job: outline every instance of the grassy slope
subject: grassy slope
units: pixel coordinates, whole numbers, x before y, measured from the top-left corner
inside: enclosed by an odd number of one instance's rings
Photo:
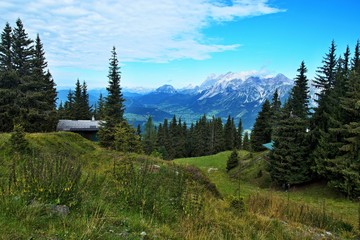
[[[313,235],[304,235],[303,230],[298,230],[296,225],[285,225],[276,219],[261,215],[249,213],[241,214],[231,209],[227,197],[233,194],[238,187],[238,182],[229,176],[225,171],[226,161],[231,152],[224,152],[216,155],[199,158],[179,159],[173,162],[183,164],[198,166],[216,184],[221,193],[225,196],[225,200],[217,199],[208,194],[203,204],[204,210],[201,215],[184,217],[170,222],[159,221],[151,215],[124,207],[123,203],[114,194],[118,190],[113,184],[112,172],[114,162],[130,159],[136,162],[147,157],[139,155],[129,155],[102,149],[98,145],[88,141],[76,134],[66,133],[50,133],[46,134],[30,134],[26,136],[32,147],[37,150],[32,154],[55,155],[61,155],[82,162],[82,187],[80,193],[83,200],[81,205],[72,210],[68,216],[62,217],[46,214],[43,209],[33,208],[20,202],[17,197],[3,198],[0,207],[5,206],[7,211],[0,211],[0,239],[141,239],[141,233],[146,231],[147,235],[142,239],[312,239]],[[259,154],[250,159],[247,152],[241,152],[242,158],[247,158],[241,188],[242,196],[248,196],[256,192],[264,192],[269,191],[258,186],[267,186],[268,177],[265,172],[261,178],[253,178],[264,165]],[[291,192],[291,198],[317,205],[320,197],[319,186],[313,186],[305,190],[301,189]],[[356,206],[341,198],[336,198],[326,190],[323,194],[327,196],[326,204],[336,207],[342,207],[343,214],[347,214],[353,222]],[[0,164],[0,178],[3,173],[1,167],[6,165],[12,156],[6,143],[10,136],[9,134],[0,134]],[[159,160],[155,160],[160,165],[166,167],[169,163]],[[207,172],[209,168],[218,168],[218,171]],[[281,191],[273,194],[286,197]],[[236,174],[236,169],[229,174]]]
[[[358,210],[359,204],[355,202],[348,200],[339,194],[330,189],[323,183],[315,183],[307,186],[299,187],[293,187],[288,193],[271,187],[269,174],[266,171],[266,161],[262,158],[267,152],[259,153],[254,153],[252,157],[247,151],[239,151],[239,153],[243,167],[240,171],[239,167],[226,173],[226,162],[231,152],[227,151],[215,155],[202,157],[179,159],[174,160],[177,164],[192,165],[202,169],[203,171],[218,188],[224,196],[236,195],[239,188],[239,183],[236,177],[240,172],[241,180],[240,184],[241,196],[245,197],[258,193],[262,193],[269,194],[301,203],[307,204],[315,208],[322,209],[325,207],[325,210],[350,223],[356,228],[358,223]],[[262,177],[257,177],[258,173],[261,168],[262,173]],[[207,171],[211,168],[217,168],[217,171]]]

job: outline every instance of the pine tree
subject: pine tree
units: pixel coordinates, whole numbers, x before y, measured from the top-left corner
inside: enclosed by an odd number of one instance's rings
[[[329,93],[335,84],[336,70],[336,66],[337,62],[335,53],[336,49],[335,43],[336,42],[332,41],[329,51],[326,55],[323,60],[323,66],[318,68],[317,73],[318,73],[314,81],[314,86],[319,89],[319,93],[316,93],[317,99],[315,99],[318,105],[312,118],[312,129],[316,139],[318,136],[319,138],[320,130],[327,132],[328,130],[328,116],[331,107],[328,99]]]
[[[82,119],[81,115],[82,115],[81,111],[82,105],[82,93],[80,81],[78,78],[75,85],[75,89],[73,98],[74,120],[80,120]]]
[[[105,111],[104,107],[105,103],[102,93],[100,93],[99,98],[97,102],[97,109],[96,113],[97,111],[96,119],[100,119],[100,120],[104,119],[105,115]]]
[[[63,107],[63,103],[64,102],[60,101],[59,106],[57,110],[57,115],[58,119],[66,119],[66,115],[64,105]]]
[[[360,72],[360,41],[358,40],[356,45],[355,48],[354,55],[351,61],[351,70],[355,71]]]
[[[284,112],[278,126],[275,130],[273,138],[274,140],[273,148],[270,153],[270,160],[269,171],[273,180],[279,184],[300,184],[312,180],[311,161],[308,155],[308,148],[306,126],[306,120],[300,118],[291,114]]]
[[[246,131],[245,131],[243,140],[242,149],[247,150],[245,151],[250,151],[251,149],[250,141],[248,132]]]
[[[8,71],[12,69],[13,68],[12,63],[12,29],[9,24],[10,23],[6,23],[6,25],[1,35],[0,52],[0,72]]]
[[[27,76],[31,75],[32,69],[32,59],[34,51],[33,46],[33,42],[32,40],[28,38],[28,34],[25,31],[22,21],[18,18],[16,22],[16,26],[13,30],[12,40],[13,66],[15,70],[16,70],[20,77]]]
[[[46,71],[47,65],[45,54],[39,35],[38,34],[35,43],[29,38],[24,28],[22,21],[19,18],[16,22],[16,27],[12,30],[9,24],[7,23],[1,37],[0,52],[0,110],[1,122],[3,124],[2,130],[8,131],[12,127],[13,123],[19,123],[29,132],[42,132],[54,130],[57,122],[56,109],[55,103],[57,96],[54,82],[48,69]]]
[[[118,64],[117,54],[114,46],[111,53],[112,55],[110,59],[109,76],[108,74],[109,82],[109,86],[107,87],[108,95],[105,101],[105,108],[106,120],[111,120],[110,126],[122,121],[124,118],[123,114],[125,109],[124,105],[124,101],[123,95],[121,91],[120,83],[121,75],[120,68]]]
[[[194,123],[191,123],[190,127],[187,132],[185,147],[186,151],[186,156],[188,157],[192,157],[194,156],[195,140],[195,127]]]
[[[31,66],[32,66],[32,72],[30,76],[24,76],[25,81],[22,82],[21,88],[24,95],[22,105],[26,110],[25,114],[22,115],[25,129],[30,132],[46,132],[55,130],[57,120],[56,111],[56,102],[57,96],[55,84],[50,73],[47,69],[47,63],[44,50],[39,35],[37,35]]]
[[[185,157],[186,151],[186,135],[187,129],[185,121],[183,124],[181,118],[179,118],[178,123],[176,128],[178,137],[175,141],[175,158],[181,158]]]
[[[344,193],[349,197],[355,198],[360,196],[360,146],[360,72],[353,70],[350,74],[348,83],[347,84],[347,91],[344,97],[341,98],[341,106],[347,117],[342,125],[336,128],[330,128],[329,134],[334,135],[334,134],[343,136],[343,141],[340,142],[339,150],[332,156],[323,161],[324,174],[329,181],[329,185],[339,190]],[[328,152],[332,152],[329,148]]]
[[[240,117],[237,130],[237,138],[236,147],[237,149],[241,149],[242,147],[242,143],[243,131],[242,120]]]
[[[107,147],[114,148],[114,139],[115,141],[114,130],[115,126],[119,124],[124,121],[124,99],[121,91],[120,82],[120,68],[118,65],[118,61],[115,47],[113,47],[111,54],[108,78],[109,78],[109,86],[107,87],[108,95],[105,101],[105,117],[101,127],[99,131],[99,139],[101,145]]]
[[[271,141],[271,131],[272,133],[271,121],[270,102],[267,100],[265,100],[264,105],[263,103],[262,108],[257,117],[252,131],[251,136],[250,143],[251,141],[251,147],[253,151],[262,151],[266,149],[261,145]]]
[[[74,95],[71,89],[70,89],[67,96],[67,100],[64,104],[64,118],[67,119],[71,120],[75,120],[75,116],[74,103]]]
[[[166,119],[164,119],[163,125],[161,124],[159,124],[157,134],[157,141],[156,143],[157,151],[161,154],[162,158],[168,160],[169,158],[167,151],[169,143],[168,128],[168,120]]]
[[[272,98],[272,101],[270,107],[270,123],[272,130],[276,128],[278,123],[280,119],[281,103],[279,93],[277,88]]]
[[[140,138],[136,133],[135,129],[129,125],[126,121],[123,121],[115,126],[113,136],[114,134],[114,140],[113,144],[115,150],[123,152],[129,152],[142,153],[142,147],[141,143]]]
[[[89,104],[89,95],[87,91],[87,86],[85,81],[84,80],[82,84],[80,87],[80,97],[78,118],[76,119],[88,120],[86,119],[91,119],[92,111],[91,112],[91,107]],[[76,94],[76,91],[75,92]]]
[[[313,164],[310,158],[308,149],[310,148],[308,131],[309,125],[308,119],[309,111],[309,93],[306,74],[307,70],[304,62],[301,62],[296,79],[289,98],[281,112],[278,124],[273,128],[273,148],[270,155],[270,164],[269,166],[271,178],[279,184],[298,184],[310,181],[313,178],[312,169]]]
[[[149,116],[147,122],[145,123],[144,132],[142,138],[143,145],[145,154],[146,154],[150,155],[155,149],[157,133],[151,116]]]
[[[298,74],[295,79],[295,85],[292,89],[290,96],[291,101],[289,103],[293,116],[294,115],[302,119],[307,119],[309,114],[309,93],[308,80],[306,75],[307,69],[303,60],[300,65],[299,69],[297,69]]]
[[[20,109],[20,105],[18,101],[20,94],[19,88],[20,80],[18,75],[12,68],[12,54],[11,50],[12,42],[12,31],[10,25],[7,23],[1,35],[0,50],[0,132],[11,132],[14,125],[14,121],[17,121],[19,114]]]
[[[230,156],[228,157],[226,169],[228,173],[231,169],[232,169],[238,166],[239,164],[239,158],[238,153],[236,149],[232,149],[234,150],[232,151]]]
[[[214,154],[219,152],[224,151],[225,147],[224,131],[221,118],[220,117],[216,118],[214,116],[211,122],[210,121],[211,135],[211,152]]]
[[[317,105],[310,121],[311,137],[310,151],[312,152],[312,157],[316,163],[315,170],[320,176],[326,174],[326,166],[325,159],[332,158],[338,153],[338,149],[331,146],[331,143],[335,141],[329,133],[329,128],[334,126],[333,116],[334,112],[334,107],[332,94],[334,87],[336,84],[336,72],[337,60],[335,52],[336,48],[334,41],[333,41],[328,52],[323,60],[323,66],[319,67],[317,76],[314,82],[315,87],[319,88],[320,92],[316,94],[318,107]]]
[[[234,128],[233,119],[232,119],[229,114],[228,117],[224,127],[224,132],[225,146],[225,150],[231,150],[235,147],[234,144],[234,139],[235,137],[234,132]]]
[[[194,132],[195,145],[194,150],[193,152],[194,156],[203,156],[211,154],[211,134],[210,125],[207,120],[205,113],[200,119],[196,122]]]

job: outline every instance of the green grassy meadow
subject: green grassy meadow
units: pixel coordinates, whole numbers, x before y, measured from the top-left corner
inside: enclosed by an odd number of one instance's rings
[[[175,160],[170,162],[138,154],[128,154],[106,150],[74,133],[39,133],[25,135],[29,146],[27,153],[15,153],[9,142],[10,134],[0,134],[0,239],[153,239],[356,239],[359,233],[356,229],[357,223],[357,204],[338,195],[322,184],[315,184],[285,192],[272,187],[266,170],[265,153],[251,154],[245,151],[239,152],[243,165],[227,173],[225,169],[229,151],[210,156]],[[69,211],[65,214],[53,210],[58,206],[68,207]],[[238,199],[239,193],[243,200]],[[245,208],[240,207],[244,202]]]

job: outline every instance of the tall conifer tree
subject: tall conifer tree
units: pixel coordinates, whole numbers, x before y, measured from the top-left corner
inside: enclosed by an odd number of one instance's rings
[[[123,116],[125,108],[124,105],[124,99],[121,90],[120,83],[121,75],[120,68],[118,64],[117,54],[114,46],[111,52],[111,56],[109,66],[109,72],[108,76],[109,80],[109,84],[107,88],[108,94],[105,101],[105,117],[99,132],[99,139],[102,146],[114,148],[114,140],[115,142],[114,130],[115,126],[119,124],[124,121],[124,116]]]
[[[0,132],[8,132],[12,131],[13,127],[13,121],[18,117],[20,108],[18,100],[20,79],[17,74],[12,68],[13,67],[11,46],[12,48],[12,30],[9,24],[7,23],[1,35],[0,50]]]
[[[309,114],[309,93],[308,80],[306,75],[307,71],[304,61],[302,61],[298,70],[297,69],[298,74],[295,79],[295,85],[292,89],[290,99],[291,97],[290,106],[291,110],[294,115],[302,119],[307,119]]]
[[[261,151],[266,149],[261,145],[271,141],[271,134],[272,130],[271,123],[271,117],[270,102],[267,100],[265,100],[264,105],[263,103],[262,108],[257,117],[251,134],[251,138],[250,141],[252,150],[257,151]]]
[[[155,150],[157,134],[156,129],[151,116],[149,116],[147,122],[145,123],[144,132],[142,138],[143,145],[145,154],[150,154]]]
[[[10,70],[14,67],[11,66],[13,65],[12,58],[12,29],[8,22],[6,25],[1,35],[0,52],[0,71],[2,72]]]
[[[291,91],[290,97],[281,112],[278,124],[276,126],[273,130],[273,139],[274,143],[270,155],[269,166],[270,174],[273,180],[280,184],[300,184],[310,181],[313,177],[311,160],[309,156],[308,116],[309,112],[308,105],[309,93],[307,84],[306,69],[304,62],[302,62],[298,70],[298,74],[295,80],[295,84]]]
[[[34,51],[33,45],[33,41],[29,38],[27,33],[25,31],[22,21],[19,19],[17,19],[16,24],[16,26],[13,31],[12,40],[12,48],[13,58],[12,58],[14,69],[16,70],[20,77],[27,76],[31,75],[32,67],[32,59]]]

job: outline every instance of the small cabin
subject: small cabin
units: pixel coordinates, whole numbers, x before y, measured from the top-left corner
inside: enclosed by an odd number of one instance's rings
[[[92,141],[98,141],[97,133],[99,130],[101,121],[99,120],[95,120],[94,118],[91,120],[59,120],[58,124],[57,125],[57,131],[68,131],[80,134],[83,137]]]

